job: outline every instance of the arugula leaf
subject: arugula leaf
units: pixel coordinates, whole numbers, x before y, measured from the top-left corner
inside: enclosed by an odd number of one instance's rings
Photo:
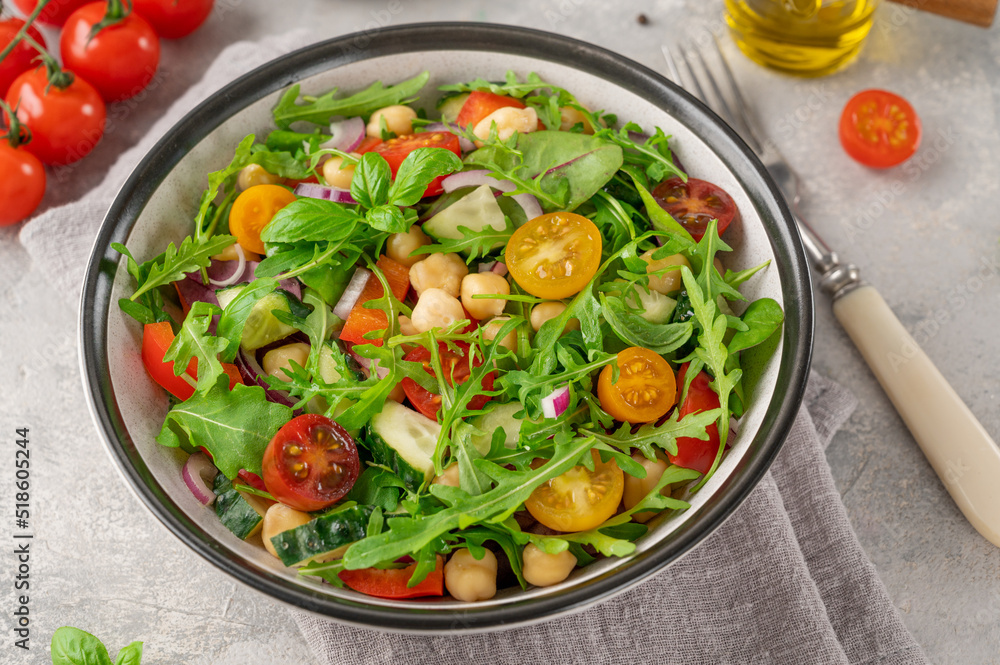
[[[225,347],[221,352],[221,361],[226,362],[232,362],[240,347],[244,327],[254,307],[258,301],[278,288],[278,281],[272,278],[259,278],[243,288],[235,298],[228,304],[220,317],[216,329],[216,335],[226,341]]]
[[[113,665],[107,650],[100,640],[93,635],[77,628],[65,626],[57,629],[53,634],[50,648],[53,665]]]
[[[152,289],[143,294],[135,301],[125,298],[118,299],[119,308],[142,324],[156,323],[170,320],[170,316],[163,310],[164,304],[163,299],[158,290]],[[126,257],[126,267],[128,272],[138,284],[144,283],[153,264],[147,262],[141,266],[136,262],[127,248],[119,243],[112,243],[111,247]]]
[[[211,257],[233,244],[236,239],[229,235],[218,235],[199,243],[191,236],[186,237],[178,248],[172,243],[168,244],[166,251],[157,257],[137,267],[135,271],[128,270],[135,277],[145,275],[145,279],[137,285],[137,289],[129,299],[134,302],[146,293],[154,289],[185,278],[188,273],[195,272],[210,265]],[[114,243],[113,248],[131,258],[124,246]]]
[[[228,479],[235,479],[241,468],[260,475],[262,456],[267,445],[278,429],[292,418],[292,409],[266,400],[263,387],[238,384],[230,392],[228,376],[223,375],[207,394],[197,393],[185,402],[176,405],[168,412],[160,433],[156,438],[157,442],[168,447],[180,447],[184,442],[189,450],[199,446],[208,450],[215,464]],[[187,439],[182,443],[181,434]]]
[[[397,172],[389,192],[389,201],[396,206],[411,206],[419,202],[430,183],[437,177],[450,174],[461,170],[463,165],[462,160],[451,151],[441,148],[418,148],[407,155]]]
[[[620,296],[599,295],[605,319],[620,339],[631,346],[645,347],[661,355],[674,351],[685,344],[693,333],[693,325],[689,322],[665,324],[653,324],[631,311]],[[633,288],[643,288],[637,285]]]
[[[293,122],[304,121],[320,125],[327,125],[333,116],[362,116],[366,118],[375,111],[386,106],[409,103],[424,86],[430,78],[429,72],[425,71],[413,78],[391,86],[386,87],[379,81],[374,82],[367,88],[353,95],[339,99],[336,98],[337,88],[303,104],[298,104],[300,84],[293,85],[286,91],[273,111],[276,127],[288,130]]]
[[[523,577],[523,564],[522,553],[523,547],[528,541],[528,536],[520,530],[513,518],[509,518],[503,522],[468,528],[458,534],[463,540],[465,545],[475,557],[477,548],[483,548],[483,544],[488,541],[493,541],[500,546],[510,563],[512,571],[517,578],[522,588],[526,588],[527,584]]]
[[[687,437],[705,440],[709,437],[706,428],[717,420],[721,414],[721,410],[715,409],[688,415],[679,420],[679,410],[675,410],[667,420],[659,425],[649,423],[641,425],[636,432],[632,433],[632,426],[625,422],[616,430],[609,433],[590,427],[581,427],[578,432],[593,437],[597,441],[616,448],[625,453],[630,453],[632,448],[639,449],[648,460],[654,460],[656,456],[654,445],[671,454],[677,454],[676,438]]]
[[[505,229],[499,230],[489,226],[479,231],[474,231],[467,227],[459,225],[458,230],[462,237],[457,239],[451,238],[440,238],[435,243],[417,248],[410,254],[417,255],[436,253],[462,253],[467,255],[466,262],[470,263],[479,258],[484,258],[488,256],[498,247],[505,246],[516,229],[510,218],[505,216]]]
[[[193,237],[195,245],[200,245],[210,237],[214,230],[214,222],[206,226],[205,222],[220,189],[232,182],[235,177],[250,161],[252,147],[255,140],[255,135],[249,134],[238,144],[232,162],[222,169],[208,174],[208,188],[203,192],[199,204],[199,209],[194,221],[194,232]]]
[[[389,190],[392,177],[390,166],[383,156],[375,152],[368,152],[361,157],[355,169],[350,188],[351,196],[362,206],[366,208],[374,208],[385,205],[389,200]]]
[[[208,330],[215,315],[219,314],[223,311],[217,306],[202,300],[192,304],[183,324],[163,356],[164,362],[173,362],[174,373],[178,376],[185,372],[192,358],[197,358],[197,381],[196,392],[207,393],[225,373],[217,355],[226,349],[228,340],[208,334]]]
[[[297,180],[303,180],[314,174],[308,160],[298,158],[294,152],[278,151],[273,150],[264,145],[257,144],[252,147],[250,159],[247,160],[247,164],[257,164],[270,173],[282,177]],[[302,151],[301,144],[299,150],[300,155]]]
[[[736,332],[728,344],[728,353],[734,354],[742,350],[755,346],[769,338],[781,325],[784,319],[783,311],[778,303],[770,298],[760,298],[751,303],[740,319],[748,326],[748,330]]]

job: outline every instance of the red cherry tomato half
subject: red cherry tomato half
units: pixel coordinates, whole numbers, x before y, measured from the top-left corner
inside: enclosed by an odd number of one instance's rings
[[[162,359],[175,337],[169,321],[144,325],[141,354],[144,365],[155,382],[179,399],[183,401],[191,397],[194,392],[194,387],[182,377],[174,374],[174,361],[166,362]],[[238,369],[234,364],[222,363],[223,368],[230,380],[230,389],[243,381]],[[194,380],[197,376],[197,358],[192,358],[185,373]]]
[[[734,201],[722,188],[703,180],[689,178],[686,183],[680,177],[674,177],[658,184],[653,190],[652,195],[661,207],[665,210],[689,232],[695,241],[701,241],[712,219],[718,219],[718,234],[721,236],[729,225],[738,217],[738,210]]]
[[[210,14],[214,4],[214,0],[133,0],[133,10],[149,22],[160,37],[168,39],[177,39],[188,35],[193,32],[203,24]]]
[[[23,147],[36,156],[43,164],[62,165],[74,162],[87,155],[97,144],[103,136],[106,118],[106,106],[96,89],[80,77],[76,77],[70,85],[64,88],[50,87],[44,67],[38,67],[22,74],[15,79],[7,93],[5,101],[12,109],[17,108],[16,116],[32,132],[32,140]]]
[[[46,174],[43,166],[37,158],[23,148],[13,148],[6,140],[0,140],[0,201],[5,202],[0,208],[0,226],[12,225],[28,217],[36,210],[44,195],[46,183]]]
[[[462,352],[458,353],[442,343],[439,347],[439,357],[449,385],[461,385],[470,379],[470,370],[467,356],[469,349],[468,345],[459,342],[455,344]],[[432,393],[407,376],[401,383],[406,395],[418,412],[435,421],[441,406],[441,395]],[[421,345],[405,355],[403,360],[422,363],[428,373],[434,374],[430,351]],[[482,408],[491,399],[487,395],[477,395],[469,401],[468,408],[477,410]],[[492,372],[483,377],[481,384],[485,391],[493,390],[494,376]],[[472,364],[476,367],[482,365],[482,359],[477,355]]]
[[[379,598],[402,599],[429,596],[442,596],[444,592],[444,559],[438,554],[435,570],[429,573],[425,579],[411,588],[406,587],[417,566],[416,562],[403,568],[383,569],[371,568],[340,571],[339,576],[346,586],[361,593]]]
[[[136,95],[148,86],[157,71],[160,58],[160,46],[158,37],[148,22],[136,13],[130,14],[117,23],[106,27],[91,39],[90,34],[93,27],[104,19],[107,8],[106,2],[94,2],[78,9],[67,19],[60,38],[61,53],[66,67],[92,84],[106,102],[122,101]]]
[[[92,0],[51,0],[41,12],[37,20],[41,23],[52,26],[62,26],[72,12],[91,1]],[[14,4],[27,16],[33,13],[40,0],[14,0]]]
[[[466,128],[470,125],[474,128],[481,121],[492,113],[502,108],[511,107],[521,109],[526,108],[524,103],[514,98],[484,91],[474,91],[469,96],[461,108],[455,123],[461,128]]]
[[[910,104],[900,96],[887,91],[874,89],[860,92],[848,101],[841,116],[839,127],[840,140],[845,151],[854,159],[864,165],[875,168],[886,168],[898,165],[912,156],[918,148],[921,137],[921,126],[919,118]]]
[[[22,41],[0,62],[0,96],[4,96],[15,78],[24,72],[34,67],[34,59],[38,56],[38,52],[26,42]],[[0,21],[0,51],[7,47],[26,22],[18,18],[8,18]],[[33,25],[28,28],[27,33],[41,45],[46,46],[45,41],[40,32]]]
[[[268,491],[279,501],[297,510],[308,512],[321,510],[330,506],[350,491],[360,472],[360,463],[356,444],[349,434],[336,422],[319,414],[303,414],[291,420],[280,429],[268,445],[263,456],[263,479]]]
[[[382,155],[388,163],[394,178],[404,160],[410,153],[419,148],[443,148],[452,152],[457,156],[461,156],[461,150],[458,137],[446,131],[426,132],[392,138],[373,147],[371,151]],[[443,190],[440,183],[446,176],[441,176],[431,181],[424,193],[424,197],[440,194]]]
[[[676,439],[677,455],[668,454],[669,461],[678,466],[695,470],[703,474],[708,472],[718,452],[720,439],[717,424],[713,423],[707,427],[708,439],[704,440],[691,437],[680,437]],[[720,404],[719,397],[710,386],[711,377],[703,370],[692,381],[685,399],[679,410],[679,417],[719,408]],[[679,370],[677,381],[678,392],[682,391],[689,363],[685,363]]]
[[[382,141],[380,138],[366,136],[355,150],[359,154],[364,154],[373,151],[377,146],[381,145]]]

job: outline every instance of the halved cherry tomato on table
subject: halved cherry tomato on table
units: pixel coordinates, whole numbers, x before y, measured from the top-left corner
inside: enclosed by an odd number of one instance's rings
[[[444,559],[438,554],[435,568],[425,579],[411,588],[407,585],[417,567],[417,563],[413,563],[405,567],[386,569],[370,568],[341,571],[338,575],[345,585],[354,590],[370,596],[391,599],[401,599],[432,596],[442,596],[444,592]]]
[[[191,33],[203,24],[211,13],[215,0],[132,0],[133,10],[149,22],[160,37],[168,39],[178,39]]]
[[[474,91],[469,96],[461,108],[457,117],[456,124],[461,128],[465,129],[470,125],[474,128],[482,120],[494,112],[502,108],[511,107],[521,109],[525,109],[525,104],[517,99],[485,91]]]
[[[38,158],[45,165],[65,165],[76,161],[87,155],[97,144],[103,136],[106,119],[106,106],[98,91],[81,77],[75,77],[69,84],[62,88],[50,83],[44,65],[18,75],[7,92],[5,101],[12,109],[16,109],[17,118],[31,131],[32,139],[24,148]]]
[[[186,400],[193,395],[197,374],[197,358],[192,358],[185,373],[193,381],[190,384],[183,376],[174,375],[174,361],[166,362],[162,359],[175,337],[170,322],[161,322],[144,325],[141,354],[144,365],[155,382],[182,401]],[[223,368],[230,379],[230,389],[243,381],[238,369],[234,364],[222,363]]]
[[[0,226],[11,225],[29,217],[39,205],[45,193],[46,175],[43,165],[37,158],[22,147],[12,147],[8,141],[0,138],[0,201],[5,202],[0,208]]]
[[[720,437],[717,424],[713,423],[707,427],[708,439],[704,440],[691,437],[676,438],[677,454],[668,454],[669,461],[678,466],[695,470],[703,474],[708,472],[718,452]],[[690,414],[720,408],[720,398],[710,386],[711,377],[703,370],[692,381],[685,399],[679,410],[680,419]],[[684,363],[678,372],[677,385],[683,387],[689,363]]]
[[[262,462],[264,484],[275,499],[297,510],[311,512],[327,508],[348,493],[353,486],[360,472],[360,463],[356,444],[349,434],[336,422],[320,414],[303,414],[286,423],[275,435],[265,450]]]
[[[241,193],[232,204],[229,217],[229,228],[242,248],[260,254],[265,254],[264,244],[260,237],[262,229],[270,222],[277,212],[298,198],[288,189],[279,185],[263,184],[250,187]]]
[[[548,528],[564,532],[584,531],[595,528],[615,514],[624,493],[624,475],[613,458],[602,464],[598,452],[593,450],[594,472],[582,465],[576,466],[536,488],[525,502],[525,507],[536,520]]]
[[[350,313],[340,334],[340,339],[348,343],[382,345],[382,339],[369,340],[364,337],[367,333],[385,330],[388,324],[385,312],[379,309],[365,308],[364,304],[371,300],[383,297],[384,291],[381,283],[375,275],[371,275]],[[394,296],[400,301],[404,300],[409,289],[409,268],[385,256],[381,256],[375,265],[384,275]]]
[[[41,23],[52,26],[62,26],[70,15],[77,9],[93,0],[51,0],[41,12],[37,20]],[[14,0],[14,4],[26,15],[33,13],[40,0]]]
[[[688,231],[695,241],[700,241],[707,230],[711,219],[718,219],[717,231],[720,236],[739,214],[735,203],[728,193],[718,186],[706,181],[688,177],[686,184],[680,177],[674,177],[660,183],[653,189],[652,194],[657,203]]]
[[[455,343],[461,353],[448,348],[446,344],[441,343],[438,351],[446,381],[453,386],[460,385],[469,380],[471,372],[468,359],[469,345],[462,343]],[[415,409],[428,418],[436,421],[441,405],[441,396],[427,390],[407,376],[402,382],[403,390]],[[423,364],[427,372],[433,374],[434,369],[431,363],[431,352],[425,347],[419,346],[404,356],[404,360]],[[468,409],[479,410],[490,400],[489,396],[480,394],[473,397],[468,404]],[[484,391],[492,391],[494,386],[494,374],[491,372],[483,377],[481,384]],[[472,362],[473,367],[482,366],[482,359],[477,355]]]
[[[569,297],[581,291],[592,279],[600,266],[603,243],[601,234],[592,221],[578,214],[567,212],[553,212],[536,217],[517,229],[511,237],[506,248],[505,261],[510,274],[521,288],[537,297],[554,300]]]
[[[125,14],[117,22],[103,28],[95,35],[91,36],[92,29],[106,18],[108,2],[93,2],[76,10],[67,19],[60,38],[60,48],[63,62],[66,67],[92,84],[106,102],[120,101],[133,97],[147,87],[156,73],[160,59],[160,46],[157,34],[146,20],[134,13]]]
[[[618,353],[616,363],[619,369],[618,382],[612,383],[613,365],[605,366],[598,379],[598,395],[603,409],[617,420],[632,423],[648,423],[656,421],[670,410],[676,399],[676,385],[673,371],[665,359],[651,350],[640,347],[631,347]]]
[[[460,157],[461,149],[458,137],[448,131],[434,131],[396,137],[380,143],[369,150],[379,154],[388,162],[392,175],[394,179],[403,162],[410,153],[419,148],[442,148],[450,151]],[[440,194],[443,190],[441,183],[445,176],[440,176],[431,181],[424,193],[424,197]]]
[[[38,56],[38,52],[26,42],[22,40],[0,63],[0,96],[4,96],[15,78],[35,66],[34,59]],[[0,21],[0,51],[6,48],[25,24],[24,20],[11,17]],[[28,28],[27,33],[42,46],[46,45],[41,33],[32,25]]]
[[[860,92],[848,101],[841,116],[839,127],[840,140],[845,151],[854,159],[864,165],[875,168],[886,168],[898,165],[913,155],[919,146],[921,135],[921,126],[919,118],[913,108],[905,99],[891,92],[873,89]]]

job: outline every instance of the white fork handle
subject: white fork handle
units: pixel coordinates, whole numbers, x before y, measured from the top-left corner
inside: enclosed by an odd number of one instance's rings
[[[968,521],[989,541],[1000,547],[1000,450],[977,419],[906,330],[875,288],[865,285],[850,292],[833,302],[833,312],[858,348],[944,485]]]

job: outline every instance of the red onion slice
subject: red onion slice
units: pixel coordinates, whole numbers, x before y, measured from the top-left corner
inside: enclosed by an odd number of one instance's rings
[[[356,270],[344,292],[341,298],[336,305],[333,310],[334,315],[343,320],[346,321],[351,311],[354,307],[359,297],[366,285],[371,274],[369,270],[359,267]]]
[[[320,149],[332,148],[347,153],[354,151],[362,142],[365,136],[365,123],[361,117],[355,117],[331,123],[330,127],[331,139],[319,145]]]
[[[244,251],[239,243],[234,244],[238,257],[238,263],[236,268],[231,276],[223,280],[209,279],[209,283],[215,286],[222,287],[227,287],[236,283],[243,275],[246,264],[246,257]]]
[[[520,206],[524,210],[527,220],[531,220],[543,214],[543,210],[537,200],[534,196],[526,193],[522,193],[511,196]]]
[[[513,191],[516,187],[513,182],[499,180],[491,176],[486,169],[467,171],[454,174],[447,177],[440,183],[445,193],[450,193],[458,189],[468,187],[478,187],[482,185],[488,185],[492,188],[505,192]]]
[[[295,195],[301,197],[312,198],[331,201],[337,203],[353,205],[358,203],[347,190],[325,186],[317,183],[299,183],[294,190]]]
[[[495,274],[502,276],[506,276],[508,272],[508,269],[505,263],[498,261],[492,266],[490,271]]]
[[[570,393],[568,384],[557,389],[541,400],[541,404],[544,417],[549,418],[556,418],[562,415],[568,407],[570,402]]]
[[[486,262],[484,263],[480,263],[478,267],[478,273],[484,273],[491,272],[497,262]]]
[[[185,483],[197,500],[205,506],[209,506],[215,501],[216,497],[210,486],[218,471],[207,455],[201,452],[197,452],[189,456],[182,469],[182,476]]]
[[[373,368],[376,375],[379,379],[385,378],[388,375],[389,369],[380,366],[377,361],[360,355],[354,351],[354,346],[352,345],[348,350],[348,352],[358,363],[362,368],[366,375],[370,376]]]
[[[286,392],[272,389],[266,379],[267,375],[260,366],[253,353],[247,353],[241,348],[234,361],[246,385],[251,386],[255,385],[265,389],[265,398],[270,401],[290,407],[294,406],[296,402],[289,398]]]

